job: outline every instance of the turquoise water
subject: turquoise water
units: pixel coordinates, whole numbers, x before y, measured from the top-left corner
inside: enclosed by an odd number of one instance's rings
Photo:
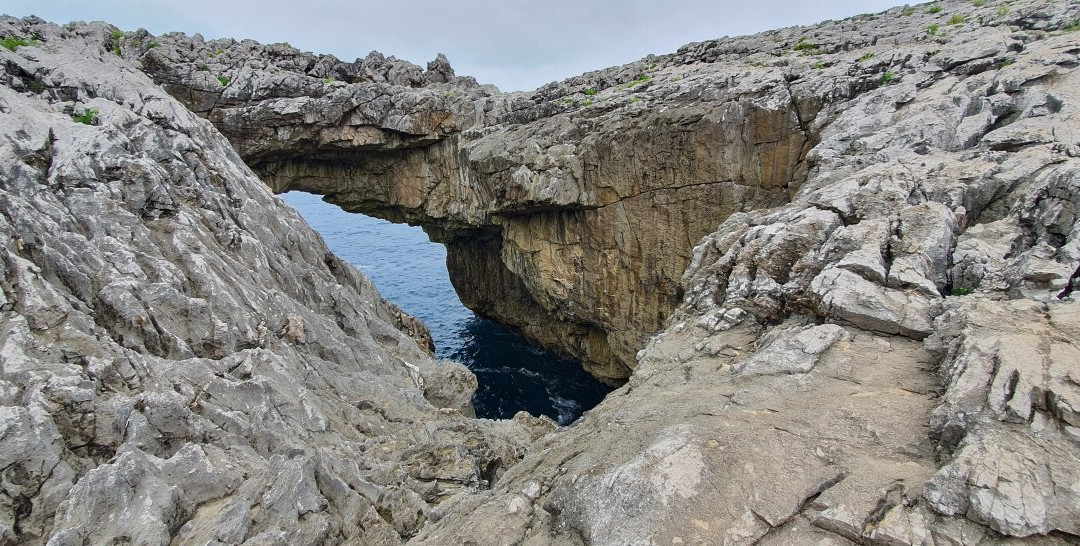
[[[332,252],[358,268],[374,282],[383,296],[410,314],[423,320],[431,331],[436,347],[436,356],[462,362],[476,374],[480,385],[473,401],[479,418],[509,418],[522,409],[536,415],[547,415],[561,424],[569,424],[600,402],[610,389],[586,373],[576,361],[558,356],[491,321],[478,317],[461,304],[450,282],[445,264],[446,254],[444,245],[430,242],[422,228],[393,223],[357,214],[349,214],[311,194],[292,192],[282,195],[324,239]]]

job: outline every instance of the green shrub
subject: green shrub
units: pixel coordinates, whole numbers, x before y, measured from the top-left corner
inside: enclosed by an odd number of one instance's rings
[[[1002,5],[997,8],[996,13],[999,16],[1005,17],[1010,11],[1010,7],[1006,5]]]
[[[826,65],[825,65],[824,61],[818,61],[812,64],[812,68],[815,69],[819,70],[825,68]]]
[[[148,43],[147,48],[149,49],[159,47],[160,44],[159,43],[155,41],[152,41]]]
[[[323,79],[323,83],[326,84],[331,84],[336,81],[335,78],[331,77],[327,77]]]
[[[939,6],[932,6],[925,11],[930,14],[934,14],[938,13],[942,11],[942,8]]]
[[[206,72],[210,72],[211,71],[208,65],[202,65],[199,70]]]
[[[594,101],[592,100],[594,99],[590,98],[584,101],[584,106],[588,106],[592,105]]]
[[[964,24],[966,21],[966,16],[959,14],[955,14],[948,20],[947,24],[952,26]]]
[[[882,76],[881,81],[882,85],[887,85],[896,79],[897,75],[896,73],[886,71]]]
[[[871,52],[869,52],[860,57],[857,61],[858,62],[864,62],[869,60],[875,57],[875,53]]]
[[[967,287],[953,287],[951,291],[951,296],[964,296],[972,294],[975,291],[971,288]]]
[[[450,99],[455,97],[456,93],[453,91],[448,91],[444,93],[444,99]]]
[[[98,115],[98,111],[95,107],[94,108],[86,109],[81,112],[77,112],[72,114],[74,121],[87,125],[95,125]]]
[[[640,101],[640,98],[636,96],[632,96],[634,97],[631,97],[629,102],[631,103],[635,103]]]
[[[586,95],[589,96],[597,94],[597,90],[594,88],[589,87],[591,88],[587,88],[582,92]]]
[[[223,87],[228,85],[230,81],[228,77],[224,76],[220,76],[217,78]]]
[[[1015,63],[1015,59],[1011,58],[1005,58],[1000,64],[1000,68],[1003,68],[1011,65]]]
[[[11,36],[0,39],[0,45],[12,51],[21,46],[27,46],[32,43],[20,37]]]
[[[624,88],[629,89],[649,81],[652,79],[652,76],[645,74],[643,74],[636,79],[623,85]]]
[[[972,4],[976,7],[982,7],[985,5],[986,1],[984,0],[974,0]]]
[[[901,12],[902,17],[903,16],[910,16],[914,14],[915,12],[915,8],[908,6],[910,7],[905,7]]]
[[[937,34],[939,30],[939,25],[935,23],[936,24],[932,24],[927,27],[927,33],[932,36],[937,35]]]
[[[807,41],[805,37],[801,37],[799,41],[791,48],[795,51],[806,53],[812,52],[818,50],[818,44],[811,42]]]

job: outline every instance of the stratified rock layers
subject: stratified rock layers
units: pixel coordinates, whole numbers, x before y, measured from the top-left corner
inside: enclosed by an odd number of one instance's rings
[[[304,190],[322,194],[345,209],[423,225],[435,240],[447,243],[450,276],[466,306],[516,328],[548,346],[580,358],[591,372],[607,381],[620,382],[628,376],[646,337],[659,329],[678,302],[679,282],[696,242],[734,212],[785,203],[807,175],[805,157],[813,143],[808,128],[821,102],[812,96],[798,97],[780,72],[760,71],[737,85],[728,85],[737,74],[722,72],[688,73],[686,85],[668,86],[652,80],[668,79],[683,70],[668,58],[668,70],[634,65],[596,76],[597,82],[569,83],[531,95],[500,95],[465,78],[414,88],[406,81],[379,81],[353,64],[339,70],[357,83],[320,82],[326,67],[296,52],[296,63],[277,55],[272,72],[265,66],[267,55],[254,55],[242,44],[226,43],[220,56],[206,57],[219,43],[192,45],[191,39],[162,38],[162,45],[138,58],[146,70],[195,110],[203,104],[190,93],[207,75],[194,67],[218,64],[231,81],[205,114],[234,144],[243,158],[275,191]],[[596,104],[583,109],[565,96],[589,87]]]
[[[39,40],[1,53],[3,267],[0,333],[0,540],[27,542],[397,543],[606,544],[883,544],[1074,543],[1080,540],[1080,310],[1075,298],[1080,281],[1080,5],[1070,2],[943,2],[751,36],[688,45],[676,53],[582,76],[526,94],[502,94],[455,75],[443,57],[423,69],[376,53],[350,64],[277,45],[116,32],[101,24],[60,28],[35,20],[4,20],[3,33]],[[625,384],[578,422],[562,429],[522,416],[506,423],[469,419],[467,397],[476,379],[461,366],[431,362],[424,328],[380,299],[367,281],[331,254],[295,214],[273,199],[241,158],[275,190],[308,189],[352,210],[419,224],[446,246],[454,283],[467,304],[579,357],[600,377]]]

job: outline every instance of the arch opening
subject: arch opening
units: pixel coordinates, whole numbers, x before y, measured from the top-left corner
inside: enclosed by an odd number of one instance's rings
[[[331,251],[360,270],[374,282],[382,296],[428,325],[435,343],[436,357],[461,362],[476,374],[479,386],[472,400],[479,418],[509,418],[522,409],[535,416],[546,415],[562,425],[569,424],[600,402],[611,389],[586,372],[580,362],[556,354],[491,320],[478,316],[462,304],[448,276],[445,245],[431,241],[421,228],[395,223],[361,214],[347,212],[314,194],[292,191],[281,195],[325,240]]]

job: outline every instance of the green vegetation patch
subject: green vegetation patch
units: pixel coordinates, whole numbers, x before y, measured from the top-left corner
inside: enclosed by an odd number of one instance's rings
[[[228,77],[224,76],[220,76],[216,79],[218,79],[222,86],[226,86],[229,84],[230,80]]]
[[[943,9],[939,6],[932,6],[926,10],[927,13],[932,14],[940,13]]]
[[[583,92],[585,95],[589,96],[596,95],[598,91],[594,88],[589,87],[591,88],[586,88]]]
[[[869,52],[860,57],[857,61],[858,62],[864,62],[869,60],[875,57],[875,53],[871,52]]]
[[[628,89],[632,88],[647,82],[651,80],[652,76],[645,74],[643,74],[636,79],[623,85],[623,88]]]
[[[954,25],[952,26],[964,24],[967,20],[965,15],[960,14],[956,14],[951,16],[947,23],[949,25]]]
[[[11,36],[0,39],[0,45],[1,45],[11,51],[13,51],[18,47],[23,46],[27,46],[31,45],[31,42],[27,40],[20,37]]]
[[[73,113],[72,116],[73,120],[79,123],[87,125],[94,125],[97,120],[99,111],[95,108],[90,108],[82,111]]]
[[[927,33],[932,36],[937,35],[937,34],[939,30],[939,25],[935,23],[936,24],[932,24],[927,27]]]
[[[792,49],[803,54],[815,55],[820,53],[819,45],[813,42],[807,41],[806,37],[801,37],[799,41],[794,45]]]
[[[882,75],[881,82],[884,85],[888,85],[897,78],[897,73],[887,71]]]

